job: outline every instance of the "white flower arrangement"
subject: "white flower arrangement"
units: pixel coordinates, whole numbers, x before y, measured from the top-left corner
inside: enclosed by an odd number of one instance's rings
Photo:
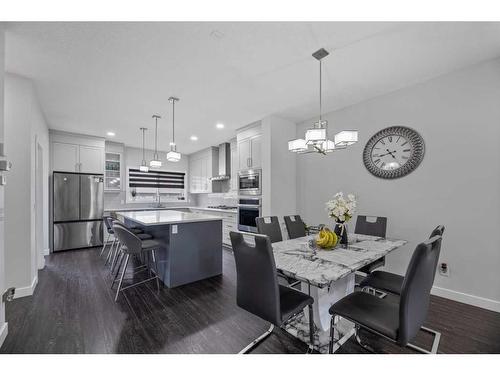
[[[344,223],[350,220],[353,216],[356,210],[356,197],[352,194],[348,194],[345,198],[343,192],[339,192],[334,195],[333,199],[327,202],[326,203],[326,210],[331,218],[334,218],[336,222]]]

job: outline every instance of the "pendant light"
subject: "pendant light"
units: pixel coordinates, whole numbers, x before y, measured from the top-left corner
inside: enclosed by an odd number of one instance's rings
[[[146,162],[145,153],[145,133],[147,129],[148,128],[141,127],[140,129],[142,133],[142,153],[143,155],[141,165],[138,169],[142,172],[148,172],[149,170],[149,169]]]
[[[161,119],[161,116],[157,115],[154,115],[151,117],[155,119],[155,148],[153,160],[150,161],[150,167],[153,168],[159,168],[162,166],[162,162],[158,156],[158,144],[157,146],[158,140],[158,119]]]
[[[312,56],[319,61],[319,120],[313,124],[313,127],[307,130],[305,135],[305,139],[296,139],[288,142],[288,147],[289,151],[297,153],[310,153],[314,152],[323,154],[330,153],[339,148],[345,148],[357,142],[358,140],[358,132],[355,130],[345,130],[335,134],[334,141],[328,140],[328,121],[322,119],[322,59],[330,54],[325,49],[321,48],[321,49],[313,53]]]
[[[179,101],[179,98],[173,97],[169,97],[168,101],[173,104],[172,105],[172,141],[170,144],[170,150],[167,154],[167,161],[174,162],[178,162],[181,158],[181,154],[176,150],[175,137],[175,102]]]

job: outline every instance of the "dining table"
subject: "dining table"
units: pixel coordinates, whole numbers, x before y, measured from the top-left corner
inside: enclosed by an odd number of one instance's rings
[[[315,325],[314,348],[321,353],[328,352],[330,322],[331,317],[328,311],[332,304],[355,291],[355,273],[364,266],[384,257],[393,251],[405,245],[408,241],[401,239],[392,239],[352,233],[348,233],[348,245],[339,245],[332,249],[322,249],[316,246],[314,241],[317,236],[313,235],[276,242],[272,244],[277,272],[300,282],[300,289],[314,298],[313,315]],[[302,313],[289,320],[283,327],[288,333],[309,344],[308,312],[306,308]],[[340,348],[354,333],[354,324],[342,318],[337,318],[335,325],[337,337],[334,347],[334,352]]]

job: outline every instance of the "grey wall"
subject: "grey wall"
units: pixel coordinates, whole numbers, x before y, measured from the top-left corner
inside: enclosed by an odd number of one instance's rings
[[[500,252],[496,236],[500,223],[500,176],[499,172],[500,148],[500,59],[484,63],[337,111],[325,115],[332,133],[342,129],[359,129],[360,142],[349,149],[338,151],[331,155],[300,155],[297,161],[298,210],[308,223],[330,223],[323,204],[338,191],[351,192],[358,196],[358,213],[388,217],[388,236],[410,240],[409,244],[388,257],[387,269],[403,274],[415,245],[426,238],[434,226],[442,224],[446,225],[441,260],[450,263],[450,277],[436,276],[434,293],[500,311],[500,284],[498,280],[500,265]],[[426,143],[426,153],[423,163],[415,172],[401,179],[387,181],[371,176],[362,163],[362,150],[368,139],[379,130],[392,125],[410,126],[420,132]],[[297,135],[302,137],[313,120],[300,124],[297,128]],[[354,222],[350,222],[350,230],[354,229]]]
[[[44,194],[48,199],[48,129],[31,81],[23,77],[12,74],[6,74],[5,81],[5,128],[6,152],[13,163],[13,167],[8,176],[9,180],[5,190],[6,201],[5,206],[5,234],[6,248],[5,252],[6,278],[7,285],[17,287],[16,298],[31,294],[37,281],[37,272],[39,264],[39,257],[36,251],[35,240],[35,163],[36,141],[40,142],[44,151],[45,166],[44,177]],[[45,248],[48,248],[48,217],[47,211],[44,212]],[[48,203],[46,199],[43,206],[48,209]]]
[[[297,158],[295,154],[288,152],[288,140],[295,138],[295,132],[296,124],[285,119],[275,116],[270,116],[265,118],[261,121],[262,133],[262,193],[262,211],[264,216],[272,215],[279,217],[281,222],[284,215],[291,215],[296,213],[296,160]]]

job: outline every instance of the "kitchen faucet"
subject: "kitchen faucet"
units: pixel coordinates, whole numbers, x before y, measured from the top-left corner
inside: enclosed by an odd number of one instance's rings
[[[159,191],[159,189],[157,189],[156,194],[154,200],[155,202],[152,206],[156,208],[160,208],[162,207],[161,200],[161,195]]]

